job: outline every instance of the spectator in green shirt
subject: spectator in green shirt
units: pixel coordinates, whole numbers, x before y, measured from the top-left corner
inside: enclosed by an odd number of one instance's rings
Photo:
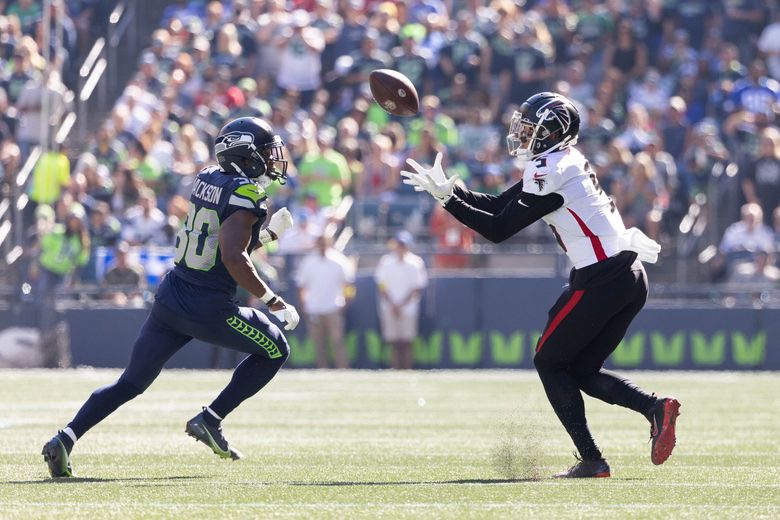
[[[43,154],[39,159],[33,172],[30,199],[38,205],[43,204],[52,205],[60,198],[63,188],[67,188],[70,183],[70,163],[65,153],[59,150],[52,150]]]
[[[40,253],[37,265],[31,274],[35,282],[36,292],[41,298],[46,298],[52,295],[64,282],[67,277],[75,272],[77,268],[85,265],[89,259],[90,243],[89,236],[81,216],[77,212],[72,212],[67,215],[66,224],[56,224],[51,230],[40,237]]]
[[[449,148],[457,147],[458,141],[458,131],[452,118],[440,111],[440,100],[436,95],[425,96],[422,100],[422,118],[417,118],[410,123],[408,133],[407,140],[410,146],[417,146],[420,142],[420,138],[423,127],[431,123],[435,126],[437,141]]]
[[[7,9],[7,16],[16,16],[19,20],[23,32],[30,34],[32,31],[34,24],[41,19],[42,13],[40,2],[33,0],[17,0],[16,2],[11,4]]]
[[[316,142],[308,142],[308,152],[303,156],[298,168],[298,175],[302,188],[301,193],[314,193],[321,207],[331,207],[339,204],[345,191],[350,187],[351,175],[347,161],[342,154],[333,149],[334,132],[322,129],[317,136]]]

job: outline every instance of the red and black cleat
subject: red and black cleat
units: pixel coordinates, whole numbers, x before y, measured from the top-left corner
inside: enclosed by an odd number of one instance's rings
[[[679,415],[680,403],[673,397],[669,396],[659,400],[650,413],[651,431],[651,440],[652,444],[651,453],[651,459],[654,465],[658,465],[662,464],[669,458],[676,444],[676,438],[675,427],[676,419]]]
[[[606,478],[611,476],[610,467],[605,459],[593,460],[583,460],[578,457],[577,456],[578,462],[567,470],[554,475],[555,478]]]

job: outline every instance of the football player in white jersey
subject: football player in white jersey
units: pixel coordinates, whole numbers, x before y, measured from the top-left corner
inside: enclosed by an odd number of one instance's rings
[[[523,179],[499,195],[489,195],[470,191],[456,184],[457,176],[447,177],[440,166],[441,155],[437,156],[432,168],[425,168],[411,159],[407,161],[415,172],[403,171],[404,183],[431,194],[459,221],[494,242],[501,242],[541,218],[547,223],[573,265],[568,286],[549,312],[549,319],[537,344],[534,363],[552,407],[572,439],[579,453],[577,464],[555,476],[568,478],[610,477],[610,468],[589,431],[581,392],[611,404],[617,404],[642,414],[651,422],[651,461],[660,465],[670,456],[675,444],[675,422],[680,405],[674,397],[657,398],[603,367],[605,360],[615,350],[633,319],[645,304],[648,291],[647,278],[641,261],[655,262],[661,247],[636,228],[627,230],[611,198],[605,194],[587,160],[575,147],[579,129],[579,114],[571,101],[558,93],[542,92],[531,97],[512,115],[507,141],[510,155],[526,161]]]

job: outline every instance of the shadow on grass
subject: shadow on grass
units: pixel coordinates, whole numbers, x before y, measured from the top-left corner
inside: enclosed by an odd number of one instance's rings
[[[37,484],[67,484],[90,483],[127,483],[140,482],[153,483],[155,482],[162,483],[174,481],[183,481],[204,479],[211,478],[207,476],[195,476],[189,475],[187,476],[149,477],[104,478],[94,477],[46,478],[39,480],[6,481],[0,482],[0,484],[16,484],[20,485]]]
[[[284,484],[292,486],[330,487],[349,486],[398,486],[431,485],[465,485],[515,484],[530,483],[546,481],[561,482],[571,482],[571,479],[558,479],[551,477],[535,477],[533,478],[497,478],[440,480],[422,481],[314,481],[310,482],[294,481],[285,483],[281,482],[277,484]],[[642,481],[646,480],[645,478],[633,477],[631,478],[620,478],[602,479],[605,481]]]
[[[288,485],[295,486],[331,487],[346,486],[397,486],[420,485],[448,485],[471,484],[498,484],[521,483],[537,482],[547,479],[539,478],[528,478],[506,479],[502,478],[500,479],[467,479],[445,480],[421,481],[336,481],[288,482]]]
[[[568,482],[568,479],[541,478],[518,478],[514,479],[498,478],[492,479],[487,478],[483,479],[467,479],[416,481],[290,481],[264,482],[236,482],[236,484],[243,484],[269,486],[280,485],[284,486],[313,487],[408,486],[437,485],[478,485],[531,483],[545,481]],[[144,486],[150,486],[181,481],[207,480],[213,476],[170,476],[168,477],[148,477],[109,478],[87,477],[56,478],[47,478],[39,480],[0,481],[0,484],[16,484],[20,485],[39,484],[52,484],[50,485],[89,483],[126,483],[131,484],[135,487]],[[647,479],[634,477],[635,478],[620,478],[604,479],[608,481],[643,481]]]

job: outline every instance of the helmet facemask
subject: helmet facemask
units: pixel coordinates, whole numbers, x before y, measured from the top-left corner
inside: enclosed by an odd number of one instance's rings
[[[535,159],[545,154],[564,149],[577,143],[579,120],[575,108],[563,97],[546,93],[542,93],[531,97],[512,115],[509,132],[507,136],[507,143],[510,155],[526,161]]]
[[[259,159],[263,162],[264,166],[263,172],[259,177],[258,181],[261,185],[264,189],[274,181],[278,181],[282,185],[286,184],[287,180],[287,173],[288,161],[285,157],[285,146],[282,140],[279,136],[275,136],[273,141],[260,150]],[[266,186],[262,186],[266,182]]]
[[[543,140],[550,136],[550,132],[541,124],[541,120],[536,123],[524,117],[520,111],[515,111],[511,119],[509,132],[506,138],[510,156],[516,157],[522,160],[527,161],[535,157],[533,150],[537,139]]]
[[[237,174],[253,180],[264,189],[270,186],[273,181],[277,181],[281,184],[285,184],[287,180],[287,169],[288,161],[285,157],[285,145],[279,136],[274,136],[273,141],[256,149],[255,144],[246,144],[251,150],[250,156],[233,155],[225,157],[225,161]]]

